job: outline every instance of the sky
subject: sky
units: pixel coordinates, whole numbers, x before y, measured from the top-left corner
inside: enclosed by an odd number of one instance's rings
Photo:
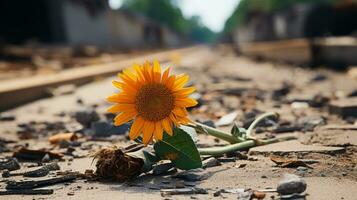
[[[236,7],[240,0],[179,0],[178,3],[185,17],[190,17],[194,15],[200,16],[202,20],[202,23],[208,27],[213,31],[218,32],[222,30],[224,26],[225,22],[232,13]]]
[[[225,22],[232,13],[239,2],[239,0],[176,0],[183,13],[185,17],[190,17],[196,15],[200,16],[203,24],[212,30],[218,32],[222,30],[224,26]],[[120,8],[123,0],[109,0],[110,6],[115,9]]]

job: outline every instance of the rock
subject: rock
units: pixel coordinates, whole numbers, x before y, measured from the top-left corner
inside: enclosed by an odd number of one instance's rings
[[[174,165],[170,162],[171,163],[164,163],[156,165],[153,169],[153,174],[156,175],[160,175],[168,173],[171,170],[169,169],[173,169]]]
[[[310,82],[317,82],[327,80],[328,77],[326,75],[322,74],[316,74],[315,76],[311,78]]]
[[[212,157],[210,158],[209,158],[203,161],[202,163],[202,167],[204,168],[208,168],[221,165],[221,164],[216,158]]]
[[[74,114],[74,118],[81,124],[85,127],[90,127],[92,122],[98,121],[99,120],[99,116],[97,112],[95,110],[91,109],[83,109],[85,110],[76,111]]]
[[[194,187],[190,188],[186,188],[170,189],[160,189],[162,196],[171,195],[176,195],[193,194],[208,194],[208,190],[203,188],[198,188]]]
[[[120,126],[115,126],[112,124],[105,121],[97,121],[92,124],[92,130],[94,131],[94,135],[98,137],[108,137],[112,135],[122,135],[126,133],[129,129],[131,127],[127,124],[124,124]]]
[[[185,182],[183,180],[179,180],[175,182],[175,188],[185,188]]]
[[[2,161],[0,159],[0,170],[7,170],[11,171],[20,169],[20,165],[17,159],[15,158],[8,158]]]
[[[272,95],[272,99],[277,101],[282,99],[282,97],[284,97],[291,91],[292,87],[292,85],[288,83],[284,82],[282,86],[280,88],[273,90]]]
[[[49,154],[45,154],[45,155],[42,159],[42,163],[46,163],[50,162],[51,158],[50,158]]]
[[[216,128],[214,122],[211,120],[207,120],[200,123],[202,123],[203,124],[213,128]]]
[[[179,178],[183,179],[187,181],[201,181],[207,179],[210,175],[210,173],[209,173],[204,170],[199,168],[200,169],[193,169],[185,171],[183,171],[179,172],[172,176],[174,178]]]
[[[11,174],[9,170],[8,169],[4,169],[6,170],[3,170],[2,175],[3,178],[7,178],[11,176]]]
[[[220,162],[235,162],[237,159],[234,157],[225,157],[227,158],[224,157],[222,158],[218,158],[216,159]]]
[[[215,125],[218,126],[227,126],[232,124],[238,115],[238,112],[235,111],[235,112],[230,113],[226,115],[225,115],[218,120]]]
[[[331,114],[335,114],[341,116],[339,117],[345,118],[350,116],[355,117],[357,117],[357,97],[350,97],[352,98],[348,98],[337,100],[330,102],[329,107],[329,111]]]
[[[9,113],[0,113],[0,121],[14,121],[16,118],[17,117],[13,114]]]
[[[239,200],[250,200],[252,199],[253,191],[244,189],[245,188],[237,188],[233,189],[222,189],[221,192],[224,193],[228,193],[237,194]]]
[[[219,190],[213,193],[214,198],[215,197],[217,197],[221,195],[221,191]]]
[[[283,180],[279,182],[277,187],[277,191],[280,195],[284,195],[299,194],[305,191],[307,186],[306,181],[301,178],[293,174],[285,174]]]
[[[252,199],[256,198],[257,199],[264,199],[266,195],[266,193],[258,191],[253,191]]]
[[[321,116],[315,116],[313,117],[304,117],[299,119],[298,122],[299,128],[300,126],[302,130],[307,131],[313,131],[316,126],[321,126],[326,124],[326,118],[325,118]]]

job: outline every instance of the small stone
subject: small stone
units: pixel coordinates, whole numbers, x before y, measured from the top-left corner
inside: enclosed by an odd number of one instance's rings
[[[267,178],[267,176],[266,175],[262,175],[261,178]]]
[[[220,162],[235,162],[236,160],[236,158],[234,157],[231,157],[227,158],[218,158],[216,159]]]
[[[258,191],[253,191],[253,197],[252,195],[253,199],[255,198],[258,199],[264,199],[266,195],[266,193]]]
[[[250,156],[249,158],[248,156],[248,160],[251,161],[258,161],[258,159],[259,158],[255,157]]]
[[[94,110],[86,109],[82,109],[84,110],[76,111],[74,114],[74,118],[81,124],[86,127],[90,127],[91,123],[99,120],[99,116],[97,112]]]
[[[308,168],[303,166],[299,166],[299,168],[298,166],[296,170],[299,171],[308,171]]]
[[[202,167],[204,168],[208,168],[218,166],[222,164],[216,159],[217,158],[212,157],[210,158],[209,158],[203,161],[202,163]]]
[[[172,177],[176,178],[180,178],[185,180],[188,181],[201,181],[207,179],[210,175],[211,174],[207,172],[202,169],[190,169],[192,170],[183,171],[179,172],[172,176]]]
[[[214,198],[215,197],[217,197],[221,195],[221,191],[219,190],[213,193]]]
[[[0,121],[13,121],[17,118],[16,117],[14,114],[8,113],[1,113],[0,116]]]
[[[164,163],[156,165],[153,169],[153,174],[156,175],[160,175],[168,173],[171,170],[169,169],[173,169],[174,165],[170,162],[171,163]]]
[[[216,128],[214,122],[211,120],[206,120],[208,121],[203,121],[202,124],[206,125],[213,128]]]
[[[50,162],[51,158],[50,158],[49,154],[45,154],[45,155],[42,159],[42,163],[46,163]]]
[[[75,194],[73,193],[75,192],[71,191],[66,194],[69,196],[73,196]]]
[[[7,178],[11,176],[10,171],[6,169],[2,172],[2,177],[5,178]]]
[[[185,182],[183,180],[179,180],[175,182],[175,188],[185,188]]]
[[[10,171],[16,170],[20,169],[20,165],[17,159],[15,158],[9,158],[3,161],[0,161],[0,170],[4,170],[6,169]]]
[[[232,124],[238,115],[238,112],[233,112],[231,113],[230,113],[222,117],[216,122],[216,126],[227,126]]]
[[[92,124],[92,128],[94,132],[94,135],[100,137],[108,137],[114,135],[122,135],[126,133],[129,129],[131,127],[127,124],[125,124],[118,126],[114,126],[113,124],[109,123],[106,121],[97,121]]]
[[[280,181],[277,187],[277,192],[281,195],[299,194],[305,191],[307,186],[305,180],[293,174],[286,174],[283,179],[284,180]]]
[[[298,122],[299,126],[305,131],[313,131],[316,126],[326,125],[326,119],[324,117],[318,116],[313,117],[307,116],[309,117],[304,117],[299,119]]]
[[[347,98],[334,101],[330,102],[329,107],[329,112],[332,114],[336,114],[344,118],[351,116],[353,117],[357,117],[357,97],[350,97],[352,98]]]
[[[192,187],[196,186],[196,182],[186,181],[184,183],[185,186]]]

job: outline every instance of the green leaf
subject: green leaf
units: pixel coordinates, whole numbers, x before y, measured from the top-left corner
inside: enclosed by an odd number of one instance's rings
[[[247,140],[247,138],[246,129],[238,127],[238,126],[235,122],[231,130],[231,134],[237,138],[241,141],[243,141]]]
[[[195,129],[189,126],[181,125],[179,128],[181,129],[191,136],[192,140],[196,143],[198,139],[198,137],[197,133]]]
[[[185,170],[193,169],[202,167],[202,162],[197,148],[190,135],[183,130],[178,128],[174,128],[173,132],[173,136],[171,136],[164,134],[163,140],[154,144],[154,148],[156,155],[162,159],[170,160],[176,167],[180,169]]]

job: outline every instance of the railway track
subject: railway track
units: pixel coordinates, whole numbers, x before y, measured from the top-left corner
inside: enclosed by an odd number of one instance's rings
[[[149,60],[157,59],[161,62],[165,62],[174,59],[175,55],[183,55],[191,53],[189,52],[194,52],[202,48],[202,46],[192,46],[194,47],[189,47],[178,49],[169,50],[151,54],[132,57],[115,62],[109,63],[86,66],[83,67],[64,70],[56,74],[51,74],[46,76],[42,75],[39,75],[31,77],[12,80],[0,81],[0,112],[41,98],[48,96],[48,90],[63,85],[67,84],[80,85],[91,82],[97,78],[115,75],[124,68],[129,66],[135,62],[140,63]]]

